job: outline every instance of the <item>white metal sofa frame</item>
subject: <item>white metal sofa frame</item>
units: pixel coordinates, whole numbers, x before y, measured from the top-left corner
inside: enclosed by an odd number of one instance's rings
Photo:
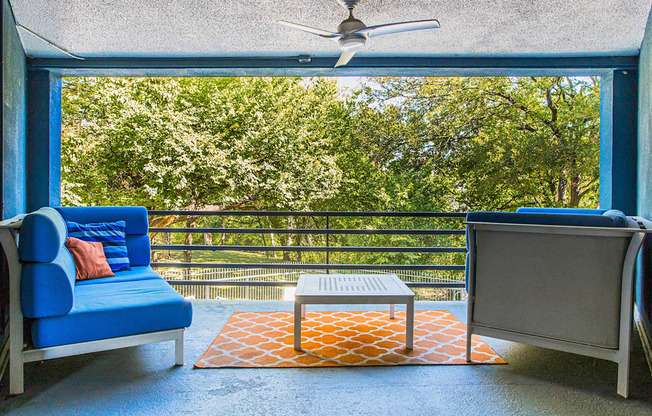
[[[627,399],[629,391],[629,370],[631,337],[633,321],[633,285],[636,260],[645,235],[652,232],[652,222],[639,217],[628,217],[628,228],[572,226],[479,222],[466,222],[469,241],[468,283],[466,361],[471,362],[471,334],[481,335],[603,359],[618,363],[617,394]],[[474,309],[476,304],[475,273],[477,252],[475,231],[510,233],[532,233],[559,236],[581,236],[607,238],[630,237],[623,264],[620,295],[620,308],[618,328],[618,348],[605,348],[567,340],[529,334],[500,327],[500,323],[482,324],[474,321]]]
[[[184,328],[119,337],[44,348],[34,349],[25,349],[23,337],[24,318],[22,312],[20,298],[20,283],[22,266],[19,260],[16,236],[20,229],[22,221],[26,214],[22,214],[8,220],[0,221],[0,242],[7,258],[9,273],[9,375],[10,380],[9,395],[23,394],[24,390],[24,364],[31,362],[89,353],[123,348],[166,341],[175,341],[175,364],[181,367],[184,363]]]

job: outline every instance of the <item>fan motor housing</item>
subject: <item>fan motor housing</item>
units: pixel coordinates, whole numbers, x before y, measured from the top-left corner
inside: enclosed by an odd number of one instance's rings
[[[337,33],[346,34],[358,30],[366,28],[366,25],[361,21],[352,17],[351,17],[341,22],[337,29]]]
[[[342,37],[338,40],[341,51],[354,52],[364,48],[367,38],[361,35],[350,35]]]

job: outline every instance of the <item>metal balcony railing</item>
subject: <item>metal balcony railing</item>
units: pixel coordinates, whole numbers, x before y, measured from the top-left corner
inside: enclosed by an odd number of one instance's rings
[[[254,234],[269,235],[274,234],[309,235],[317,237],[321,245],[299,245],[195,244],[152,244],[153,252],[170,251],[230,251],[263,253],[278,252],[309,253],[325,253],[325,262],[302,262],[282,263],[278,262],[234,263],[202,262],[153,262],[151,267],[160,268],[230,270],[245,270],[250,269],[288,271],[297,276],[299,271],[322,272],[329,273],[333,271],[380,272],[386,271],[411,273],[430,271],[463,271],[465,266],[457,264],[342,264],[332,261],[334,253],[467,253],[462,236],[465,232],[462,222],[466,214],[447,212],[355,212],[321,211],[302,212],[292,211],[193,211],[149,210],[150,219],[163,216],[204,217],[265,217],[269,219],[275,217],[297,218],[309,216],[313,223],[321,225],[310,228],[238,227],[150,227],[150,234],[212,234],[239,235]],[[417,244],[409,246],[392,246],[342,245],[342,237],[353,236],[376,236],[380,235],[405,236],[449,236],[455,246],[428,246]],[[332,228],[333,220],[344,217],[373,217],[385,219],[404,217],[421,220],[421,228]],[[240,278],[198,279],[167,279],[170,284],[182,286],[261,286],[284,287],[296,285],[296,280],[255,281],[245,276]],[[419,288],[436,288],[459,289],[464,288],[464,278],[453,281],[435,281],[405,282],[408,286]],[[449,219],[447,226],[453,225],[457,228],[429,228],[422,223],[424,219],[438,221]],[[340,236],[337,242],[333,242],[334,236]],[[407,241],[414,243],[416,238]]]

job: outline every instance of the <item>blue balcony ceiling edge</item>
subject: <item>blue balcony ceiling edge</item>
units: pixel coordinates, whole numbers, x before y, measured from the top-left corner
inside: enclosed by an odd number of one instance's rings
[[[345,67],[332,68],[339,57],[310,57],[309,62],[300,62],[301,55],[291,56],[228,57],[150,58],[127,57],[121,58],[91,58],[83,60],[64,58],[28,58],[29,70],[39,69],[52,71],[63,76],[271,76],[380,76],[384,75],[419,76],[539,76],[602,75],[614,70],[635,70],[638,66],[638,56],[577,56],[501,57],[359,57]]]

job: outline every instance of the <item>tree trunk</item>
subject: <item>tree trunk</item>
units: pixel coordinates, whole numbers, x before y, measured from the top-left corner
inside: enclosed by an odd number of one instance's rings
[[[293,238],[292,234],[287,234],[287,241],[285,245],[290,246],[291,246],[293,242]],[[286,251],[283,251],[283,260],[287,261],[291,260],[290,256],[290,252]],[[289,218],[288,219],[288,228],[293,228],[293,226],[294,222],[292,217],[291,217]]]
[[[297,246],[301,246],[302,244],[303,234],[299,234],[297,237]],[[302,253],[303,252],[299,251],[297,253],[297,261],[300,262],[302,261]],[[308,218],[304,217],[302,223],[302,228],[306,228],[307,226],[306,222]]]
[[[580,191],[580,178],[576,175],[571,176],[569,194],[570,192],[570,198],[569,205],[573,207],[578,207],[581,198]]]
[[[159,255],[159,251],[157,250],[153,250],[152,248],[151,253],[151,262],[157,262],[160,256]],[[150,239],[150,244],[152,244],[152,245],[156,243],[156,239],[155,237]],[[163,234],[160,234],[159,236],[161,240],[162,243],[165,244],[164,237],[163,239]]]
[[[566,184],[567,182],[565,178],[560,178],[558,182],[557,191],[557,202],[564,202],[565,198],[566,188]]]
[[[283,260],[288,261],[290,261],[291,260],[289,251],[283,251]],[[287,246],[291,246],[293,242],[293,239],[291,234],[288,234],[287,236],[287,240],[286,244]]]
[[[571,165],[569,191],[570,200],[569,202],[570,206],[574,207],[578,206],[581,198],[580,189],[580,178],[577,173],[578,169],[577,166],[578,162],[575,154],[573,151],[571,158]]]
[[[263,246],[267,246],[265,235],[265,234],[263,231],[260,235],[262,240],[262,244]],[[258,223],[260,229],[264,228],[261,217],[258,217]],[[271,252],[267,251],[264,253],[266,254],[266,258],[269,259],[270,257],[270,253]]]
[[[275,240],[274,233],[270,233],[270,238],[271,246],[275,246]],[[272,252],[272,256],[273,258],[277,258],[277,254],[276,252]]]
[[[188,263],[192,263],[192,250],[184,250],[184,262]],[[188,217],[186,221],[186,228],[194,228],[194,224],[198,217]],[[184,245],[193,245],[193,233],[186,233]],[[183,275],[186,280],[190,279],[191,273],[191,269],[185,268],[183,271]]]
[[[270,225],[270,228],[281,228],[280,220],[278,219],[281,217],[268,217]],[[274,233],[270,233],[270,238],[271,246],[276,246],[277,244],[277,239]],[[284,240],[282,234],[279,238],[280,240],[279,244],[283,245],[284,244]],[[272,257],[276,259],[277,257],[278,259],[278,254],[275,250],[275,252],[272,252]]]
[[[210,233],[204,233],[203,237],[204,243],[204,245],[212,245],[212,234]]]

